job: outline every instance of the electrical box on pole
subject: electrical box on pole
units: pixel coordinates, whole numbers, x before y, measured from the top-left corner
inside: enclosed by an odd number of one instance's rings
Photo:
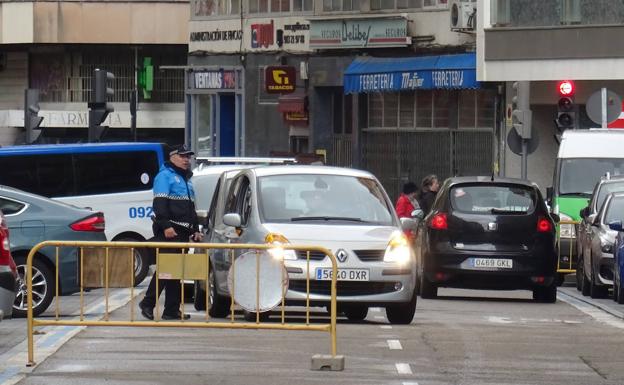
[[[526,81],[513,82],[512,111],[512,116],[513,126],[519,136],[523,139],[531,139],[532,133],[532,112],[530,109],[530,82]]]

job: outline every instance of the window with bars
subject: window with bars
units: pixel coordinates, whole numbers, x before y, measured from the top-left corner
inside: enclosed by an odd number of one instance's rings
[[[435,8],[441,8],[443,9],[448,7],[448,0],[370,0],[370,4],[371,10],[381,10],[404,9],[418,9],[422,8],[426,9]],[[340,0],[323,0],[327,2],[338,1]],[[324,10],[327,10],[324,6]],[[331,10],[337,10],[336,8]]]
[[[494,128],[495,91],[491,90],[420,90],[415,92],[381,93],[374,93],[368,94],[368,128],[406,129],[443,129],[454,128],[455,115],[457,120],[457,129]]]
[[[116,76],[113,82],[114,94],[111,102],[129,102],[131,93],[135,86],[135,61],[134,52],[119,50],[101,50],[104,52],[61,52],[52,54],[48,53],[34,53],[30,55],[31,69],[28,74],[31,86],[40,90],[40,101],[45,102],[65,103],[69,102],[88,103],[91,99],[93,76],[94,70],[98,68],[112,73]],[[184,103],[184,72],[179,70],[155,70],[154,75],[154,88],[150,102],[155,103]],[[185,65],[186,57],[173,52],[157,54],[146,52],[143,55],[152,57],[153,63],[156,69],[161,65]]]

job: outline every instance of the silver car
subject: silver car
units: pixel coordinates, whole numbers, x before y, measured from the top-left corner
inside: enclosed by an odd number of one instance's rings
[[[390,323],[409,324],[413,318],[416,305],[416,279],[415,258],[388,197],[382,186],[371,173],[351,169],[317,166],[273,166],[255,168],[222,174],[210,210],[208,243],[285,243],[320,246],[331,250],[338,258],[338,306],[350,320],[363,320],[370,306],[384,306]],[[211,255],[209,312],[213,317],[224,317],[227,313],[230,305],[227,279],[231,264],[229,254],[223,250],[215,250]],[[312,252],[310,256],[310,298],[312,306],[328,306],[330,298],[331,261],[325,254]],[[306,253],[286,251],[284,256],[289,284],[286,299],[289,305],[301,305],[306,301]],[[200,281],[196,283],[196,308],[205,309],[205,289]]]
[[[610,222],[623,219],[622,214],[624,211],[624,194],[618,193],[611,193],[606,198],[597,214],[589,215],[587,219],[591,225],[587,227],[583,244],[583,273],[581,286],[583,295],[589,295],[593,298],[603,298],[607,296],[608,290],[613,284],[613,247],[617,231],[612,230],[608,227]]]

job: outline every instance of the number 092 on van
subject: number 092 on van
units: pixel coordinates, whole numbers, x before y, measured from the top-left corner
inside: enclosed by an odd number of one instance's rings
[[[152,217],[153,181],[164,159],[164,145],[159,143],[88,143],[83,144],[30,145],[5,147],[0,148],[0,184],[13,187],[68,203],[80,207],[87,207],[104,213],[106,222],[105,234],[109,241],[141,241],[152,237]],[[149,264],[148,257],[137,250],[135,254],[135,284],[140,283],[147,275]]]

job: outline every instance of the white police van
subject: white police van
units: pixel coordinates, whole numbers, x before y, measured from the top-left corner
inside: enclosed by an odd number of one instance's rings
[[[109,241],[142,241],[152,237],[152,219],[153,181],[165,159],[164,145],[159,143],[90,143],[81,144],[29,145],[4,147],[0,148],[0,184],[6,185],[55,199],[80,207],[88,207],[104,213],[106,222],[105,234]],[[137,250],[135,256],[135,284],[140,283],[147,275],[150,262],[145,252]]]

